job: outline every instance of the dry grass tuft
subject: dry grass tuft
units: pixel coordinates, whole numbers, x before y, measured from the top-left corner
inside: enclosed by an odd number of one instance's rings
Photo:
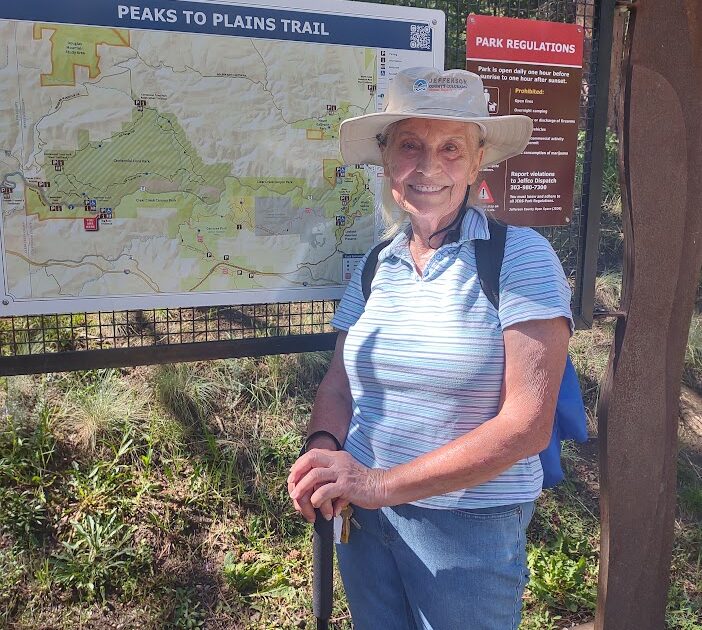
[[[148,422],[149,416],[149,402],[146,394],[123,380],[113,371],[100,372],[93,382],[83,386],[77,385],[66,393],[59,410],[58,428],[67,434],[69,442],[84,451],[95,451],[100,441],[105,439],[111,442],[117,441],[127,427]]]
[[[595,308],[610,312],[618,310],[620,306],[622,282],[622,276],[621,272],[610,271],[597,276],[595,284]]]

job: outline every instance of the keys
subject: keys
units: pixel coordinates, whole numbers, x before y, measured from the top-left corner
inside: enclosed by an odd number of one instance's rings
[[[353,508],[349,505],[342,509],[340,516],[336,517],[334,525],[335,542],[340,543],[348,543],[351,531],[351,526],[360,529],[360,525],[357,520],[353,517]]]
[[[340,538],[340,543],[348,543],[349,538],[350,534],[351,522],[353,511],[350,505],[342,509],[341,513],[342,523]]]

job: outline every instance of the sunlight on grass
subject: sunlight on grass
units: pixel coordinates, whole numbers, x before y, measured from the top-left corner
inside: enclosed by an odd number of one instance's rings
[[[149,415],[147,405],[136,389],[127,385],[114,371],[104,371],[91,384],[77,384],[69,390],[62,403],[60,414],[60,425],[68,434],[70,440],[79,448],[90,451],[94,450],[102,438],[114,440],[128,426],[147,421]]]

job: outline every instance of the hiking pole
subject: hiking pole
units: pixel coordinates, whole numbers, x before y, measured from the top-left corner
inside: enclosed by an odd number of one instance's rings
[[[316,508],[313,538],[313,611],[317,621],[317,630],[327,630],[332,611],[333,599],[333,556],[334,552],[333,533],[333,519],[327,520],[323,517],[320,510]]]

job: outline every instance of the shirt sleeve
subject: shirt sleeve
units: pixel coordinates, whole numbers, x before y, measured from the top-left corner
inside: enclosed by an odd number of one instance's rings
[[[341,331],[346,331],[358,321],[365,309],[365,300],[363,295],[361,279],[363,268],[370,252],[366,252],[354,271],[331,322],[332,327]]]
[[[500,292],[499,317],[502,329],[520,322],[561,317],[568,319],[572,335],[574,329],[574,323],[570,306],[571,290],[560,262],[551,245],[546,238],[530,228],[520,228],[509,226],[507,233],[504,258],[500,276]]]

